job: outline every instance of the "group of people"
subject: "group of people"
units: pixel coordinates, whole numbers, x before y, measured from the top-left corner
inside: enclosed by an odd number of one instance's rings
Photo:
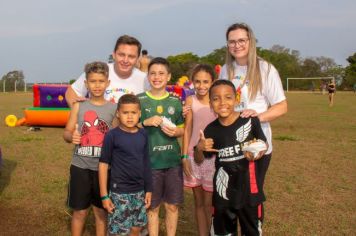
[[[263,188],[265,177],[272,155],[272,134],[269,122],[287,113],[287,104],[279,74],[273,66],[256,55],[256,39],[250,27],[242,22],[230,26],[226,31],[227,51],[227,59],[217,79],[212,66],[201,64],[197,65],[192,69],[191,78],[196,94],[188,97],[183,108],[179,99],[166,91],[166,86],[171,77],[170,66],[166,58],[156,57],[149,61],[146,74],[135,67],[141,52],[141,43],[136,39],[127,35],[122,36],[117,40],[113,53],[114,63],[92,62],[85,65],[85,71],[76,82],[69,87],[66,93],[66,99],[72,110],[63,135],[66,142],[75,144],[70,170],[70,176],[68,192],[68,206],[73,209],[71,228],[72,235],[82,235],[89,208],[93,206],[97,235],[138,235],[146,225],[150,236],[159,235],[159,213],[161,204],[165,210],[166,235],[175,235],[177,230],[179,205],[183,203],[183,186],[191,188],[194,194],[195,214],[199,235],[237,235],[238,224],[243,235],[262,235],[264,193]],[[256,139],[266,144],[266,148],[256,153],[242,151],[242,146]],[[183,138],[181,147],[178,141],[179,136]]]

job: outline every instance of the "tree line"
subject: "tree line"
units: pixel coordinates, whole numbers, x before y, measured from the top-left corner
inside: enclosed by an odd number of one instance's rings
[[[318,77],[335,77],[339,88],[342,89],[351,89],[356,82],[356,53],[350,56],[346,59],[350,64],[346,67],[338,66],[333,59],[324,56],[318,57],[301,58],[299,50],[292,50],[283,46],[275,45],[269,49],[257,48],[258,56],[266,60],[274,65],[278,71],[282,80],[283,85],[286,86],[286,78],[293,78]],[[226,46],[215,50],[206,56],[200,57],[190,52],[167,57],[171,65],[173,83],[183,75],[187,75],[193,66],[198,63],[205,63],[213,66],[218,65],[222,65],[225,63],[226,51]],[[299,82],[298,86],[304,88],[310,85],[311,82],[305,80]]]
[[[337,83],[338,89],[351,89],[356,83],[356,52],[347,58],[349,65],[345,67],[336,64],[332,58],[322,56],[318,57],[314,57],[302,58],[298,50],[292,50],[280,45],[274,45],[269,49],[257,48],[257,52],[260,57],[273,64],[279,72],[284,88],[286,88],[286,78],[323,77],[335,77]],[[172,77],[171,83],[175,83],[181,76],[188,75],[193,66],[199,63],[204,63],[209,64],[214,67],[216,65],[223,65],[225,61],[226,47],[222,47],[217,49],[207,55],[200,57],[194,53],[190,52],[169,56],[167,58],[171,65]],[[25,83],[25,77],[23,71],[19,70],[15,70],[3,75],[0,81],[0,91],[2,91],[5,83],[6,91],[14,91],[16,81],[16,86],[18,90],[23,90]],[[294,89],[306,89],[310,87],[310,83],[315,83],[307,80],[303,80],[294,85]],[[293,89],[293,85],[289,87]]]

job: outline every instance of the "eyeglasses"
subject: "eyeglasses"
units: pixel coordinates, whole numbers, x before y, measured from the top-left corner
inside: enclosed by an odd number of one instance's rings
[[[228,47],[233,48],[231,47],[236,47],[237,45],[240,46],[245,46],[246,44],[249,40],[249,38],[240,38],[242,39],[234,40],[228,40],[227,43]]]

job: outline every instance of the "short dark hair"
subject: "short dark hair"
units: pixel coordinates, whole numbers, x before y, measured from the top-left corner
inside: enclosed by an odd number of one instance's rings
[[[168,61],[169,60],[164,59],[166,58],[159,57],[155,57],[157,58],[153,58],[150,62],[148,66],[148,71],[150,71],[151,66],[157,64],[164,65],[166,68],[169,74],[170,72],[170,65]]]
[[[114,52],[118,49],[119,46],[123,44],[134,45],[138,47],[138,55],[140,55],[142,46],[140,42],[134,37],[127,35],[121,35],[117,40],[115,45]]]
[[[139,106],[139,110],[141,108],[140,101],[137,96],[136,96],[132,94],[126,94],[122,96],[121,96],[119,100],[118,99],[117,110],[119,110],[121,105],[124,104],[137,104]]]
[[[148,51],[144,49],[143,51],[142,49],[142,55],[147,55],[148,53]]]
[[[210,65],[206,64],[198,64],[194,66],[191,73],[191,77],[190,80],[193,81],[195,76],[198,72],[203,71],[207,73],[211,76],[212,81],[214,81],[216,77],[214,70]]]
[[[234,93],[235,96],[236,94],[236,89],[233,83],[229,80],[219,79],[220,80],[216,80],[212,85],[209,90],[209,96],[210,98],[212,93],[211,93],[213,88],[221,85],[225,85],[231,87]]]
[[[92,73],[98,73],[103,75],[108,78],[109,73],[109,69],[107,63],[106,63],[99,61],[93,61],[95,62],[88,63],[86,64],[84,70],[86,79],[87,77],[88,79],[88,75]]]

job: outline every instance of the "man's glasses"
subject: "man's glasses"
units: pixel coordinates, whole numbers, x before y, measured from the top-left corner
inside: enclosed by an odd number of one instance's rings
[[[242,39],[234,40],[228,40],[227,43],[228,47],[232,48],[238,46],[236,45],[241,46],[245,46],[246,44],[249,40],[249,38],[240,38]]]

